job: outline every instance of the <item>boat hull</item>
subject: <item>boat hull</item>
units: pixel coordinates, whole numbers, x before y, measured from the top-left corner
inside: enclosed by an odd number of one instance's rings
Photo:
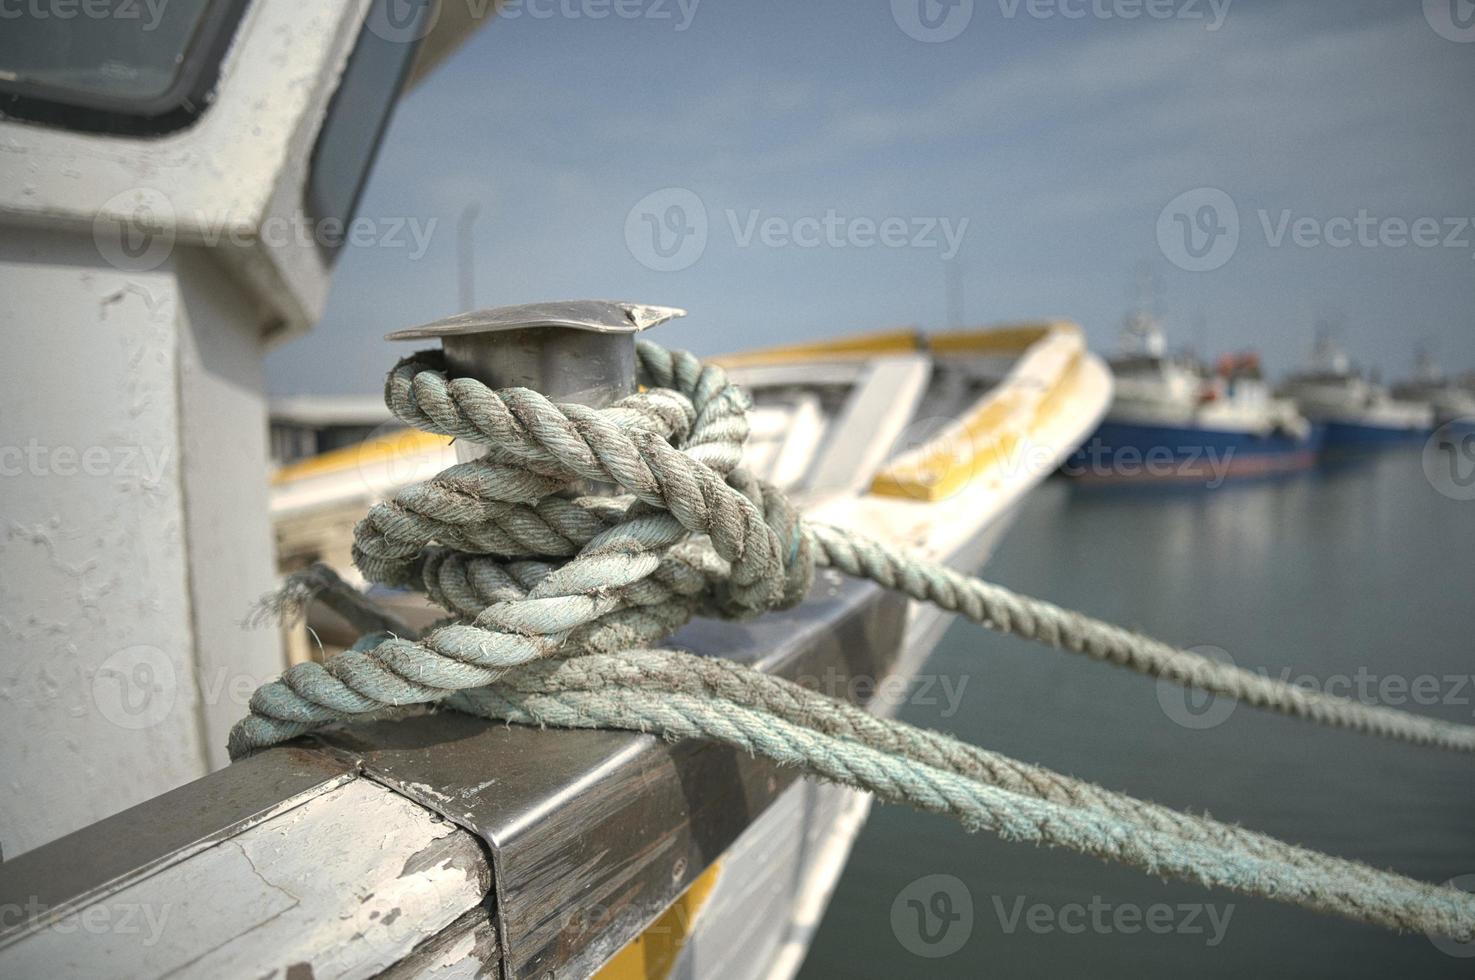
[[[1427,438],[1431,430],[1426,427],[1397,426],[1340,420],[1325,422],[1325,450],[1330,453],[1338,453],[1373,450],[1419,442]]]
[[[1157,425],[1107,420],[1061,468],[1062,475],[1086,483],[1119,483],[1152,482],[1215,487],[1227,480],[1263,477],[1308,469],[1316,463],[1324,435],[1324,428],[1313,425],[1305,438],[1276,433],[1265,435],[1248,431]]]

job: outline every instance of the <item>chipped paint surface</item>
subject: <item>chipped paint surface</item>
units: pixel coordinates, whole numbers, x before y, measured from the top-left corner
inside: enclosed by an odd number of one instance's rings
[[[305,5],[298,0],[252,0],[224,58],[220,83],[208,109],[193,126],[159,137],[98,136],[0,119],[0,221],[11,215],[25,223],[89,234],[95,214],[126,216],[130,197],[141,189],[166,193],[175,233],[181,243],[206,244],[223,238],[252,240],[268,218],[299,212],[304,174],[317,131],[367,8],[367,0]],[[218,249],[222,261],[233,262],[239,275],[252,280],[261,305],[278,307],[277,314],[292,330],[306,330],[319,316],[327,294],[327,270],[315,249],[260,248]]]
[[[5,473],[0,480],[0,693],[0,845],[12,856],[203,774],[203,745],[192,712],[165,705],[191,677],[192,638],[181,588],[186,573],[176,432],[174,306],[167,272],[128,275],[84,268],[98,260],[89,240],[39,234],[0,242],[0,325],[13,347],[0,364],[0,438]],[[86,397],[38,398],[35,377],[63,380]],[[139,647],[158,652],[124,656],[127,663],[108,663],[117,652]],[[32,323],[24,311],[47,309],[47,323]],[[93,449],[100,464],[87,473],[81,463]],[[146,466],[145,449],[163,464]],[[56,360],[65,351],[65,376]]]
[[[481,848],[471,835],[376,783],[359,778],[80,911],[0,951],[0,975],[58,978],[126,975],[217,978],[239,976],[326,980],[375,976],[401,961],[421,944],[478,906],[491,884]],[[322,839],[324,846],[305,851],[299,842]],[[468,936],[467,956],[478,941]]]
[[[154,271],[127,273],[105,266],[90,237],[39,232],[0,240],[0,326],[13,343],[0,363],[0,707],[0,847],[12,857],[182,784],[225,763],[224,738],[253,688],[283,667],[276,632],[240,629],[247,604],[274,584],[264,475],[265,428],[260,329],[243,294],[204,256],[181,248]]]

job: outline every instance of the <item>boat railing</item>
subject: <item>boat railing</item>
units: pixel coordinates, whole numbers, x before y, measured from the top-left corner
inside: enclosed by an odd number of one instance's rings
[[[245,974],[303,977],[413,973],[425,965],[474,958],[480,970],[520,979],[588,976],[664,914],[778,798],[795,788],[793,773],[724,746],[605,731],[537,731],[443,711],[353,726],[272,749],[4,863],[0,881],[0,976],[57,976],[60,963],[77,975]],[[723,656],[864,701],[890,673],[902,642],[906,602],[872,584],[836,577],[802,607],[748,623],[696,621],[671,638],[676,647]]]
[[[1071,397],[1075,375],[1085,351],[1083,334],[1076,324],[1061,321],[1010,327],[984,332],[962,332],[929,336],[929,347],[938,358],[1012,355],[1017,358],[1007,375],[973,404],[924,443],[897,456],[872,479],[871,492],[879,495],[929,501],[945,498],[994,469],[1019,464],[1026,443]]]

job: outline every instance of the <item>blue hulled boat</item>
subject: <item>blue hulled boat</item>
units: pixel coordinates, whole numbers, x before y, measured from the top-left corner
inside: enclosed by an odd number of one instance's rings
[[[1110,362],[1116,381],[1114,401],[1101,427],[1062,467],[1063,475],[1091,483],[1147,481],[1216,487],[1230,478],[1258,477],[1305,469],[1315,464],[1324,430],[1302,416],[1291,401],[1273,397],[1261,374],[1258,358],[1253,355],[1224,358],[1211,374],[1191,358],[1168,355],[1162,331],[1151,317],[1138,313],[1129,318],[1124,331],[1124,353]]]
[[[1426,398],[1395,398],[1383,385],[1367,378],[1353,367],[1345,354],[1327,336],[1318,340],[1311,370],[1290,376],[1280,389],[1280,395],[1293,399],[1307,418],[1325,426],[1325,451],[1330,454],[1343,454],[1419,442],[1426,438],[1435,426],[1435,410]]]

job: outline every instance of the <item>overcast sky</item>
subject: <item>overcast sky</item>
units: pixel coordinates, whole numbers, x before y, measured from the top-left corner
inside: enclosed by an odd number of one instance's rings
[[[944,328],[960,309],[965,324],[1060,315],[1083,323],[1095,347],[1109,351],[1148,271],[1172,342],[1214,352],[1255,346],[1277,374],[1306,359],[1317,319],[1334,317],[1351,356],[1393,378],[1410,371],[1414,346],[1427,345],[1449,369],[1475,369],[1475,33],[1470,1],[1116,0],[902,0],[523,0],[517,14],[492,21],[399,105],[360,207],[380,241],[345,248],[322,324],[270,354],[267,373],[273,394],[376,392],[397,351],[382,334],[458,311],[456,222],[468,204],[480,206],[473,230],[477,306],[572,298],[617,298],[688,307],[691,317],[660,328],[655,338],[702,354],[908,324]]]

